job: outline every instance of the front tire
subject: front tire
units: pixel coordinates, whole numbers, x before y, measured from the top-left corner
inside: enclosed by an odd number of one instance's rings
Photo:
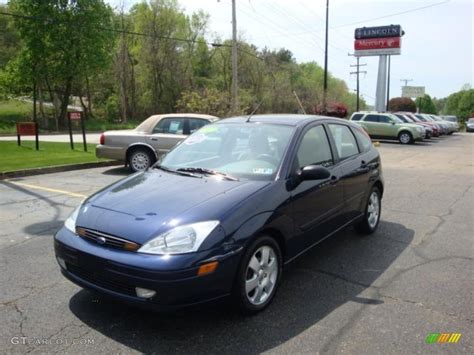
[[[253,314],[261,311],[269,305],[276,293],[281,278],[282,270],[282,257],[281,250],[275,239],[268,236],[261,236],[252,243],[243,256],[234,285],[233,296],[236,303],[240,311],[245,314]]]
[[[398,138],[399,142],[402,144],[412,144],[414,141],[412,136],[410,132],[404,131],[403,131],[399,133]]]
[[[365,211],[363,219],[354,226],[358,233],[368,235],[374,233],[378,226],[380,220],[381,212],[381,195],[379,190],[377,187],[373,187],[369,195],[368,200],[366,204]]]
[[[154,160],[153,156],[145,149],[138,148],[131,151],[128,158],[128,165],[130,169],[134,172],[142,171],[147,169],[153,164]]]

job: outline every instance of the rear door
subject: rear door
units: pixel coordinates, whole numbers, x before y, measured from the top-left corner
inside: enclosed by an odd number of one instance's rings
[[[361,122],[362,124],[366,129],[370,136],[376,136],[380,135],[379,122],[379,115],[375,114],[367,114]]]
[[[148,143],[153,146],[159,155],[161,155],[167,152],[179,142],[187,137],[189,133],[189,124],[187,118],[175,117],[165,117],[158,122],[155,126],[151,134],[148,139]]]
[[[349,126],[343,124],[333,123],[328,123],[329,130],[331,139],[336,151],[337,157],[336,168],[337,166],[340,176],[340,181],[343,188],[344,208],[343,219],[345,223],[360,215],[360,211],[361,207],[364,203],[370,175],[368,165],[367,157],[364,156],[362,149],[370,150],[371,142],[367,138],[365,142],[366,147],[359,146],[355,133]],[[359,132],[361,134],[365,135],[365,133]]]

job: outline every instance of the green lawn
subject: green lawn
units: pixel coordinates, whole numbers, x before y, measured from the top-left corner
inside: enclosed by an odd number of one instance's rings
[[[15,123],[19,121],[31,121],[32,113],[32,105],[26,102],[15,100],[10,100],[6,101],[0,101],[0,133],[16,133],[16,128]]]
[[[22,146],[18,146],[16,141],[0,141],[0,172],[19,170],[40,167],[47,167],[61,165],[102,161],[104,160],[95,157],[95,144],[88,144],[88,152],[84,152],[82,143],[75,143],[75,150],[71,151],[69,143],[43,142],[40,141],[40,151],[35,151],[35,141],[23,141]]]

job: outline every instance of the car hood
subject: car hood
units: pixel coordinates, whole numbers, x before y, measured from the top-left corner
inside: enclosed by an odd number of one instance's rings
[[[198,178],[173,174],[158,170],[150,170],[143,173],[139,173],[110,186],[94,195],[85,202],[78,216],[76,225],[82,227],[89,228],[133,241],[142,244],[169,229],[173,226],[208,220],[222,220],[228,211],[259,190],[270,184],[270,181],[229,181],[211,177]]]

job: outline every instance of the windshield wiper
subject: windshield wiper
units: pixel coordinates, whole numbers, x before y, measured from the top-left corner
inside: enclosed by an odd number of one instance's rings
[[[188,167],[184,168],[178,168],[177,171],[194,173],[198,173],[206,175],[217,175],[221,176],[227,180],[236,181],[240,180],[239,179],[230,175],[224,173],[209,169],[197,167]]]
[[[199,175],[194,174],[191,172],[184,171],[179,169],[175,170],[174,170],[158,164],[156,164],[151,167],[154,169],[159,169],[168,172],[184,176],[189,176],[193,177],[200,178],[202,177]]]

